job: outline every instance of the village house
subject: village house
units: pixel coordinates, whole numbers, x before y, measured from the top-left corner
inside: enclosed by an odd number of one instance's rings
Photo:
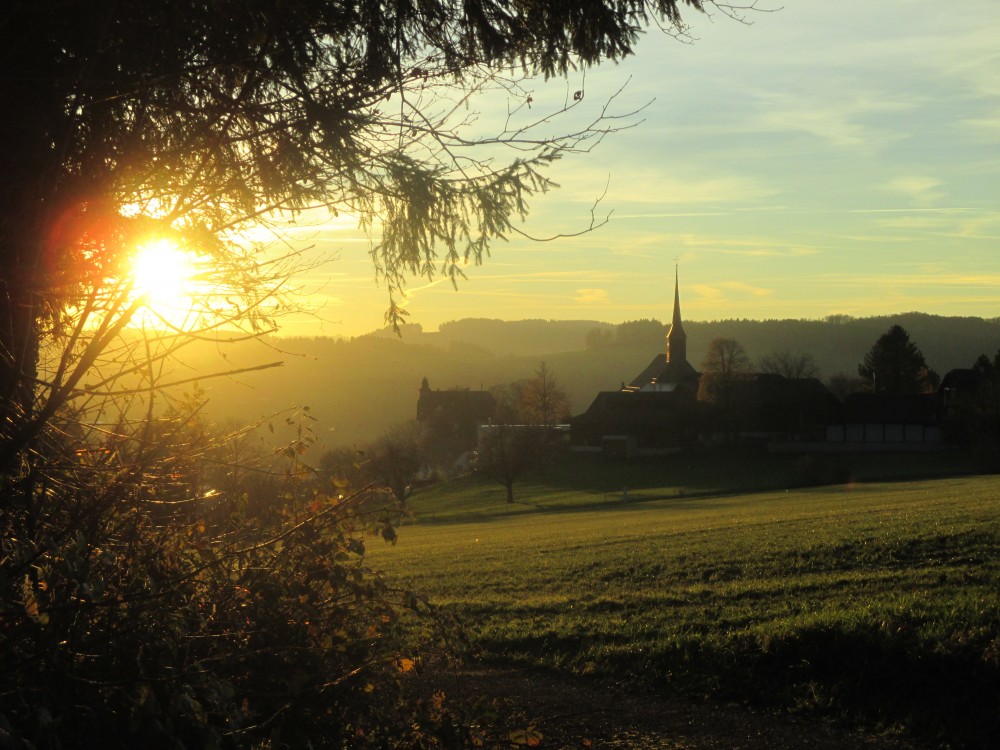
[[[496,401],[489,392],[482,390],[455,389],[445,390],[432,389],[426,376],[422,381],[417,403],[417,419],[431,460],[438,465],[447,467],[449,471],[456,470],[456,462],[463,465],[468,462],[467,455],[476,450],[479,426],[493,422],[496,411]]]

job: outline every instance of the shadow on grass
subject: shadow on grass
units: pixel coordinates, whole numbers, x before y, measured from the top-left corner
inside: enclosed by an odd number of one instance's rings
[[[443,523],[487,520],[491,518],[533,513],[590,510],[661,500],[691,501],[700,498],[849,483],[901,481],[975,474],[970,458],[959,451],[915,454],[841,455],[819,454],[770,454],[762,446],[741,446],[728,449],[701,449],[664,456],[623,459],[594,454],[562,453],[543,469],[524,474],[515,485],[515,502],[508,504],[502,487],[484,476],[472,474],[419,490],[410,501],[416,522]]]
[[[972,637],[946,650],[921,642],[906,631],[906,623],[884,623],[876,627],[847,631],[830,628],[803,629],[792,633],[713,646],[701,638],[683,638],[646,655],[626,648],[615,658],[581,664],[573,656],[588,651],[588,641],[578,635],[551,632],[528,638],[481,643],[488,662],[570,670],[614,677],[645,688],[666,689],[709,701],[732,701],[884,731],[903,731],[918,739],[955,750],[975,750],[994,746],[1000,731],[1000,640]]]
[[[872,726],[885,727],[902,726],[918,736],[952,748],[983,748],[993,746],[1000,732],[1000,642],[971,634],[964,642],[943,647],[941,643],[919,642],[905,622],[883,623],[877,628],[849,631],[822,628],[802,630],[783,637],[773,637],[742,654],[748,666],[741,673],[752,676],[742,684],[733,684],[734,691],[759,701],[770,702],[807,713],[837,715]]]

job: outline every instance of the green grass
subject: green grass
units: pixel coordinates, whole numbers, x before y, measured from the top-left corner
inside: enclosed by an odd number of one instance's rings
[[[485,658],[621,677],[714,698],[766,701],[783,709],[831,714],[885,727],[900,726],[957,746],[975,747],[1000,726],[1000,477],[967,477],[913,482],[850,485],[713,497],[671,487],[638,487],[635,493],[664,497],[625,505],[607,500],[599,487],[588,492],[557,486],[528,485],[516,510],[491,497],[487,486],[468,480],[422,501],[440,522],[426,523],[417,504],[416,524],[402,528],[396,547],[371,546],[370,561],[375,567],[461,615]]]
[[[969,474],[969,458],[958,452],[936,452],[924,454],[837,455],[773,455],[754,447],[727,453],[704,451],[647,459],[619,460],[588,454],[565,454],[543,471],[526,474],[515,483],[515,504],[507,505],[504,487],[480,476],[464,476],[417,492],[410,502],[420,522],[460,521],[541,511],[586,509],[619,504],[627,486],[629,501],[700,497],[839,483],[905,480]]]

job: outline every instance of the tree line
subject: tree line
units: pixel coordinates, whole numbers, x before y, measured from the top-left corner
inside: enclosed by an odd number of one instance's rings
[[[983,353],[967,368],[958,368],[954,381],[942,396],[938,415],[947,441],[973,451],[981,467],[994,471],[1000,466],[1000,350],[991,358]],[[830,391],[842,401],[854,393],[867,393],[882,397],[900,397],[937,394],[943,385],[942,376],[928,365],[920,348],[901,325],[895,324],[877,338],[857,365],[856,376],[840,373],[831,376],[827,383]],[[709,344],[708,352],[701,364],[702,373],[698,393],[699,400],[713,405],[726,421],[732,422],[746,392],[740,386],[752,372],[779,375],[786,378],[817,378],[820,373],[811,354],[783,349],[762,356],[755,365],[737,340],[730,338],[716,338]]]

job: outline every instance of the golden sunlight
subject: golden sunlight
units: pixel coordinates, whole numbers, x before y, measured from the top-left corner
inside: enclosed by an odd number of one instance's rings
[[[173,308],[183,305],[184,299],[190,291],[187,287],[194,273],[190,256],[170,240],[160,239],[141,246],[132,260],[130,276],[136,293],[147,298],[150,306],[165,306]]]
[[[131,261],[129,275],[134,295],[143,300],[145,309],[138,319],[143,325],[186,327],[191,323],[195,307],[201,307],[195,298],[204,292],[197,281],[194,257],[169,239],[156,239],[139,246]]]

